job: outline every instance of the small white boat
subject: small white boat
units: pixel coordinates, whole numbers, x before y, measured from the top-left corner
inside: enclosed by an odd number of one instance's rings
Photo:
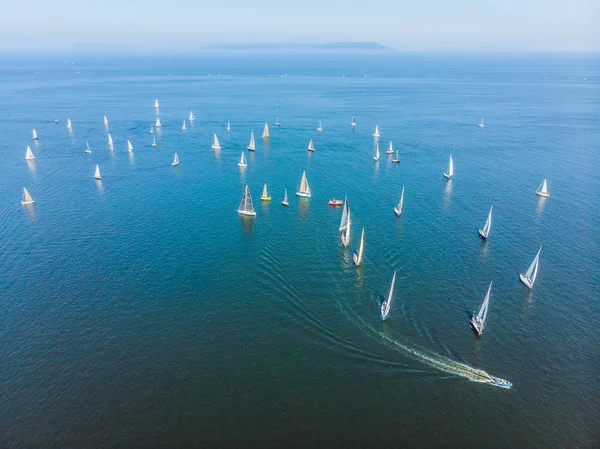
[[[449,160],[448,171],[446,172],[444,172],[444,176],[448,179],[449,179],[453,176],[454,172],[454,167],[452,155],[451,154]]]
[[[401,192],[401,196],[398,204],[394,209],[394,213],[398,216],[400,216],[402,212],[404,196],[404,185]]]
[[[173,163],[172,161],[172,166],[178,166],[180,162],[178,156],[178,155],[179,154],[175,153]]]
[[[375,131],[372,135],[372,136],[376,137],[380,137],[380,133],[377,125],[376,124]]]
[[[22,202],[21,200],[22,205],[30,205],[34,203],[35,202],[25,187],[23,189],[23,193]]]
[[[537,189],[536,192],[537,195],[543,197],[549,197],[550,195],[548,192],[547,179],[544,179],[543,181]]]
[[[356,121],[354,116],[353,116],[351,121],[351,125],[352,127],[356,127]]]
[[[32,140],[38,140],[38,136],[36,131],[37,130],[33,129],[32,134]]]
[[[191,122],[195,120],[195,117],[192,111],[190,111],[189,115],[188,120]]]
[[[90,154],[92,153],[91,147],[89,145],[88,141],[86,141],[86,146],[85,153]]]
[[[95,179],[100,180],[101,180],[101,174],[98,163],[96,164],[95,174],[94,175]]]
[[[155,99],[154,106],[155,109],[159,109],[159,103],[157,99]]]
[[[473,329],[477,334],[477,335],[481,335],[483,332],[488,311],[491,290],[492,286],[492,282],[490,282],[487,293],[485,297],[484,301],[478,313],[473,315],[470,321],[470,323]]]
[[[380,157],[379,146],[378,142],[377,144],[376,142],[376,151],[374,157],[373,155],[373,160],[376,161],[378,161]]]
[[[247,185],[244,194],[238,209],[238,214],[246,216],[255,216],[256,214],[253,207],[250,191]]]
[[[389,144],[389,148],[386,152],[386,154],[393,154],[394,150],[393,149],[393,145],[391,140]]]
[[[343,207],[342,217],[341,218],[339,228],[339,232],[343,232],[347,227],[349,222],[349,205],[347,195],[344,200]]]
[[[106,116],[104,116],[103,120],[104,126],[108,126],[108,121]]]
[[[110,150],[114,150],[114,146],[112,137],[111,136],[109,132],[108,137],[108,145]]]
[[[396,271],[394,271],[394,273],[387,299],[382,302],[380,310],[381,315],[381,319],[382,321],[386,320],[389,315],[392,300],[395,281],[396,275]]]
[[[149,133],[151,134],[154,134],[154,129],[152,125],[151,126]]]
[[[341,237],[341,241],[343,246],[346,247],[350,243],[351,237],[351,212],[349,207],[348,206],[347,215],[347,224],[344,231],[342,232]]]
[[[520,281],[530,289],[532,289],[536,280],[538,272],[539,266],[539,258],[542,247],[540,247],[533,261],[528,269],[525,273],[520,273]]]
[[[311,196],[311,192],[307,179],[305,171],[304,171],[301,179],[301,183],[299,189],[296,193],[297,196],[306,198],[310,198]]]
[[[231,131],[230,121],[228,121],[227,124],[226,131],[229,132]]]
[[[36,158],[31,149],[29,145],[28,145],[26,149],[26,154],[25,159],[28,160],[33,160]]]
[[[238,166],[242,167],[246,167],[247,166],[247,162],[244,151],[242,151],[240,160],[238,164]]]
[[[268,124],[266,122],[263,131],[262,138],[264,139],[268,139],[270,135],[269,132]]]
[[[55,114],[54,124],[55,123],[59,123],[59,120]]]
[[[364,245],[364,227],[363,227],[359,246],[358,250],[353,254],[353,260],[355,264],[357,267],[361,265],[363,257]]]
[[[157,147],[155,136],[153,136],[153,141],[151,145],[153,146],[151,147]]]
[[[67,123],[67,128],[71,130],[72,129],[72,125],[69,117]]]
[[[399,153],[397,149],[396,151],[396,155],[392,160],[393,163],[400,163]]]
[[[277,127],[281,126],[280,125],[279,118],[277,115],[276,121],[274,125]]]
[[[254,136],[253,131],[251,131],[250,142],[247,148],[250,151],[255,151],[255,140]]]
[[[309,142],[308,147],[308,151],[313,152],[315,151],[314,145],[312,139]]]
[[[479,232],[480,237],[486,241],[489,236],[491,230],[492,220],[492,214],[493,206],[491,206],[487,219],[484,225],[483,229],[480,229]]]
[[[284,198],[282,202],[282,206],[283,205],[287,207],[289,206],[287,190],[287,187],[284,191]]]
[[[182,130],[187,130],[186,122],[185,118],[183,121]]]
[[[162,126],[160,119],[161,118],[157,118],[155,125],[156,129],[157,128],[163,127]]]
[[[478,125],[480,128],[484,128],[484,121],[482,117],[480,124]]]
[[[317,128],[316,128],[318,132],[322,132],[323,130],[322,123],[323,122],[319,121],[319,124]]]
[[[127,148],[130,153],[133,152],[133,147],[130,141],[128,139],[127,142]]]
[[[213,142],[211,148],[214,150],[220,150],[221,148],[219,141],[215,132],[213,135]]]

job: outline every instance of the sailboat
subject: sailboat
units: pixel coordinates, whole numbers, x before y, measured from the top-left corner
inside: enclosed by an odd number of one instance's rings
[[[149,133],[151,134],[154,134],[154,129],[152,125],[151,126]]]
[[[28,144],[26,151],[26,155],[25,159],[28,160],[33,160],[36,158]]]
[[[30,205],[34,203],[35,202],[25,187],[23,189],[23,193],[22,202],[21,200],[22,205]]]
[[[526,285],[530,289],[532,289],[536,280],[539,266],[539,258],[542,247],[540,247],[533,261],[528,269],[525,273],[520,273],[520,279],[522,283]]]
[[[172,166],[178,166],[180,162],[178,156],[178,155],[179,154],[175,153],[173,163],[172,161]]]
[[[446,172],[444,172],[444,176],[448,179],[449,179],[453,176],[454,172],[454,166],[452,156],[451,154],[449,160],[448,171]]]
[[[543,197],[549,197],[550,195],[548,192],[547,181],[545,178],[543,181],[537,189],[536,192],[537,195]]]
[[[346,228],[348,224],[349,220],[349,207],[347,195],[344,200],[343,209],[342,215],[339,227],[339,232],[343,232]]]
[[[195,120],[195,117],[192,111],[190,111],[189,115],[188,120],[191,122]]]
[[[59,121],[56,115],[55,116],[54,123],[59,123]]]
[[[296,195],[302,197],[306,198],[310,198],[311,197],[311,193],[309,185],[307,179],[305,171],[304,171],[301,179],[301,183],[299,189],[296,193]]]
[[[271,201],[271,197],[268,194],[267,188],[267,184],[265,183],[264,185],[262,194],[260,200],[263,201]]]
[[[187,128],[186,124],[186,120],[184,119],[183,121],[182,130],[186,130]]]
[[[351,214],[350,209],[348,206],[347,216],[348,218],[346,227],[344,231],[342,232],[341,237],[341,241],[344,247],[348,246],[349,243],[351,238],[351,218],[350,220]]]
[[[393,154],[394,150],[393,149],[393,145],[391,140],[389,144],[389,148],[386,152],[386,154]]]
[[[151,145],[153,146],[151,147],[155,147],[157,146],[155,138],[155,136],[153,136],[153,141]]]
[[[238,209],[238,214],[246,216],[255,216],[256,214],[253,207],[250,191],[247,185],[244,194]]]
[[[85,153],[90,154],[92,153],[92,151],[89,145],[88,141],[86,141],[86,146]]]
[[[402,212],[404,196],[404,186],[403,186],[400,199],[398,204],[394,209],[394,213],[398,216],[400,216]]]
[[[229,132],[231,131],[230,121],[228,121],[227,124],[226,131]]]
[[[110,134],[108,134],[108,145],[110,150],[114,150],[114,146],[112,138]]]
[[[482,117],[480,124],[478,126],[481,128],[485,127],[484,126],[484,121]]]
[[[380,137],[380,133],[377,125],[376,124],[375,131],[372,135],[375,137]]]
[[[103,120],[104,126],[108,126],[108,121],[106,116],[104,116]]]
[[[486,241],[489,236],[491,230],[492,220],[492,214],[493,206],[491,206],[487,219],[484,225],[483,229],[480,229],[479,232],[480,237]]]
[[[133,147],[130,141],[128,139],[127,142],[127,147],[129,148],[127,148],[130,153],[133,152]]]
[[[374,157],[373,155],[373,160],[376,161],[378,161],[380,156],[379,147],[378,142],[376,145],[376,152]]]
[[[392,160],[393,163],[400,163],[399,153],[397,149],[396,151],[396,155]]]
[[[37,133],[35,129],[33,129],[32,134],[32,140],[38,140],[38,138]]]
[[[255,140],[254,136],[253,131],[251,131],[250,142],[247,148],[250,151],[255,151]]]
[[[319,124],[317,128],[316,128],[318,132],[322,132],[323,130],[322,123],[323,122],[319,121]]]
[[[277,115],[276,121],[274,125],[277,127],[281,126],[280,125],[279,118]]]
[[[312,139],[309,142],[308,147],[308,151],[314,152],[315,150],[314,145]]]
[[[158,128],[162,127],[162,125],[160,121],[160,118],[157,118],[155,125],[156,128]]]
[[[155,99],[154,107],[155,109],[159,109],[159,103],[157,99]]]
[[[477,334],[477,335],[481,335],[483,332],[488,311],[491,290],[492,286],[492,282],[490,282],[487,293],[485,297],[484,301],[478,313],[473,315],[470,321],[470,323],[473,329]]]
[[[394,273],[387,299],[382,302],[380,311],[381,313],[381,319],[382,321],[386,320],[389,314],[390,310],[396,276],[396,271],[394,271]]]
[[[262,136],[263,139],[268,139],[269,137],[269,130],[268,125],[266,122],[265,124]]]
[[[352,127],[356,127],[356,121],[354,116],[353,116],[351,121],[351,125]]]
[[[245,155],[246,154],[242,151],[240,160],[238,164],[238,166],[242,167],[246,167],[247,165],[247,161]]]
[[[94,175],[95,179],[100,180],[101,180],[101,174],[98,163],[96,164],[95,174]]]
[[[72,129],[72,125],[69,117],[67,123],[67,127],[70,131]]]
[[[213,137],[213,141],[212,146],[211,146],[213,150],[220,150],[221,148],[219,141],[216,134],[214,132]]]
[[[287,189],[287,187],[284,191],[284,198],[282,202],[282,206],[283,205],[287,207],[289,206],[288,200]]]
[[[363,227],[359,246],[358,250],[353,254],[353,260],[355,264],[357,267],[361,265],[363,257],[364,245],[364,227]]]

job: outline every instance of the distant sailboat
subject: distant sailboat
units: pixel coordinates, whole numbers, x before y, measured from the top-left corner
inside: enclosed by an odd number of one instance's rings
[[[178,155],[179,154],[175,153],[173,163],[172,161],[172,166],[178,166],[180,162],[178,156]]]
[[[59,123],[59,121],[56,115],[55,116],[54,123]]]
[[[545,178],[543,181],[537,189],[536,192],[537,195],[543,197],[549,197],[550,195],[548,192],[547,181]]]
[[[484,126],[484,121],[482,117],[480,124],[478,126],[481,128],[485,127]]]
[[[67,128],[71,130],[72,129],[72,125],[69,117],[67,123]]]
[[[100,180],[101,180],[101,174],[98,163],[96,164],[95,174],[94,175],[95,179]]]
[[[276,121],[274,125],[277,127],[281,126],[280,125],[279,118],[277,115]]]
[[[378,142],[376,145],[376,151],[374,157],[373,155],[373,160],[376,161],[378,161],[380,157],[379,146]]]
[[[393,163],[400,163],[399,153],[397,149],[396,151],[396,155],[392,160]]]
[[[481,237],[486,240],[489,236],[491,230],[492,220],[492,214],[493,206],[491,206],[487,219],[482,230],[481,228],[479,231],[480,238]]]
[[[231,131],[230,121],[228,121],[227,124],[226,131],[229,132]]]
[[[318,124],[317,130],[318,132],[322,132],[323,130],[322,123],[323,122],[319,121],[319,126]]]
[[[270,137],[268,125],[266,122],[264,128],[262,136],[263,139],[266,139]]]
[[[301,179],[301,183],[299,189],[296,193],[296,195],[301,197],[310,198],[311,196],[311,192],[307,179],[305,171],[304,171]]]
[[[191,122],[195,120],[195,117],[192,111],[190,111],[189,115],[188,120]]]
[[[214,132],[213,137],[213,141],[212,146],[211,146],[213,150],[220,150],[221,148],[219,141],[216,134]]]
[[[156,128],[161,128],[162,126],[160,119],[161,118],[157,118],[155,125]]]
[[[522,283],[526,285],[530,289],[532,289],[536,280],[539,266],[539,258],[542,247],[540,247],[532,263],[526,272],[520,274],[520,279]]]
[[[242,167],[246,167],[247,165],[247,161],[245,155],[246,154],[242,151],[240,160],[238,164],[238,166]]]
[[[375,131],[372,135],[375,137],[380,137],[380,133],[377,125],[376,124]]]
[[[110,150],[114,150],[114,147],[113,140],[110,134],[108,134],[108,145]]]
[[[353,254],[353,260],[355,264],[357,267],[361,265],[363,257],[364,245],[364,227],[363,227],[359,246],[358,250]]]
[[[28,144],[26,151],[26,155],[25,159],[28,160],[33,160],[36,158]]]
[[[38,140],[38,136],[36,131],[37,130],[33,129],[32,134],[32,140]]]
[[[183,121],[182,130],[186,130],[187,128],[186,124],[186,120],[184,119]]]
[[[283,205],[287,207],[289,206],[288,200],[287,187],[284,191],[284,198],[282,202],[282,206]]]
[[[351,238],[351,212],[349,206],[347,212],[348,221],[347,219],[347,224],[345,230],[342,232],[341,237],[341,241],[344,247],[348,246],[349,243]]]
[[[386,152],[386,154],[393,154],[394,150],[393,149],[393,145],[391,140],[389,144],[389,148]]]
[[[151,124],[150,132],[149,130],[150,134],[154,134],[154,129],[152,125]]]
[[[90,154],[92,153],[92,151],[89,145],[88,141],[86,141],[86,146],[85,153]]]
[[[128,139],[127,142],[127,148],[130,153],[133,152],[133,147],[130,141]]]
[[[449,179],[453,176],[454,172],[454,167],[452,155],[451,154],[449,160],[448,171],[446,172],[444,172],[444,176],[448,179]]]
[[[30,205],[34,203],[35,202],[25,187],[23,189],[23,193],[22,202],[21,200],[22,205]]]
[[[491,290],[492,286],[492,282],[490,282],[487,293],[485,297],[484,301],[478,313],[473,315],[470,321],[470,323],[473,329],[477,334],[477,335],[481,335],[483,332],[488,311]]]
[[[155,99],[154,106],[155,109],[159,109],[159,103],[157,99]]]
[[[314,145],[312,139],[309,142],[308,147],[308,151],[313,152],[315,151]]]
[[[250,142],[247,148],[250,151],[255,151],[255,140],[254,136],[253,131],[251,131]]]
[[[107,126],[108,126],[108,121],[106,116],[104,116],[103,121],[104,125]]]
[[[394,213],[398,216],[400,216],[402,212],[404,196],[404,186],[403,186],[400,199],[398,204],[394,209]]]
[[[351,125],[352,127],[356,127],[356,121],[354,116],[353,116],[351,121]]]
[[[256,214],[253,207],[250,191],[247,185],[244,194],[237,212],[241,215],[250,216],[255,216]]]
[[[380,312],[381,310],[381,319],[382,321],[386,320],[389,314],[391,306],[391,302],[393,297],[393,293],[396,276],[396,271],[394,271],[394,273],[392,281],[388,295],[387,300],[386,300],[382,302]]]
[[[157,147],[156,140],[155,141],[155,136],[153,136],[153,141],[151,145],[153,146],[151,147]]]
[[[349,220],[349,207],[347,195],[344,200],[342,216],[340,222],[339,228],[339,232],[343,232],[346,228],[348,224]]]
[[[263,201],[271,201],[271,197],[268,194],[267,188],[267,184],[265,183],[264,185],[262,194],[260,200]]]

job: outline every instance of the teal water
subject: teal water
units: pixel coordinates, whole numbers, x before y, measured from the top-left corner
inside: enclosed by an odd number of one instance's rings
[[[25,60],[6,58],[0,67],[0,395],[0,443],[5,447],[340,446],[593,447],[599,443],[600,231],[600,60],[594,55],[479,56],[443,55],[254,55],[227,54],[189,58]],[[353,234],[349,250],[341,247],[337,230],[342,210],[328,207],[327,200],[347,194],[352,208]],[[477,339],[468,326],[468,313],[480,307],[490,280],[494,283],[485,335]],[[249,166],[242,170],[236,165],[253,129],[258,138],[266,121],[272,137],[248,155]],[[393,165],[386,154],[374,164],[372,131],[378,124],[382,151],[392,139],[402,161]],[[519,282],[518,273],[526,270],[542,243],[539,278],[531,292]],[[379,301],[387,292],[394,268],[399,271],[389,320],[379,321]],[[258,216],[250,222],[236,212],[246,184],[251,190]],[[479,370],[514,382],[510,391],[477,382]],[[357,270],[350,259],[365,226],[365,263]],[[305,169],[314,196],[302,201],[293,195]],[[154,150],[148,130],[157,118],[153,100],[159,98],[162,127]],[[489,242],[483,243],[477,235],[493,203],[494,221]],[[534,193],[543,178],[548,178],[551,197],[542,201]],[[116,151],[108,151],[102,116],[107,115]],[[455,160],[455,178],[449,183],[443,178],[450,152]],[[401,219],[392,212],[404,184],[406,198]],[[32,208],[19,205],[24,185],[36,201]],[[265,181],[274,200],[268,204],[258,201]],[[180,127],[191,109],[197,120],[184,132]],[[32,164],[23,159],[28,143],[38,158]],[[213,131],[223,146],[217,154],[210,149]],[[281,207],[284,187],[290,193],[290,208]],[[96,163],[102,168],[102,183],[92,179]],[[309,139],[315,140],[315,154],[306,152]],[[36,127],[40,141],[31,142],[31,128]],[[134,145],[133,157],[126,152],[126,139]],[[72,135],[65,129],[68,116],[73,123]],[[170,166],[176,151],[182,165]],[[84,154],[86,139],[94,153]],[[356,130],[348,125],[356,115]]]

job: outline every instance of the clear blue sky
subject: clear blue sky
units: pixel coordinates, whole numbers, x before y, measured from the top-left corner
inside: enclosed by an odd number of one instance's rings
[[[106,51],[114,50],[161,51],[176,48],[183,52],[206,44],[223,43],[375,41],[402,50],[477,51],[532,50],[600,50],[600,0],[415,0],[407,1],[379,0],[228,0],[224,1],[204,0],[6,0],[0,10],[0,51],[39,50],[69,50],[101,48]]]

